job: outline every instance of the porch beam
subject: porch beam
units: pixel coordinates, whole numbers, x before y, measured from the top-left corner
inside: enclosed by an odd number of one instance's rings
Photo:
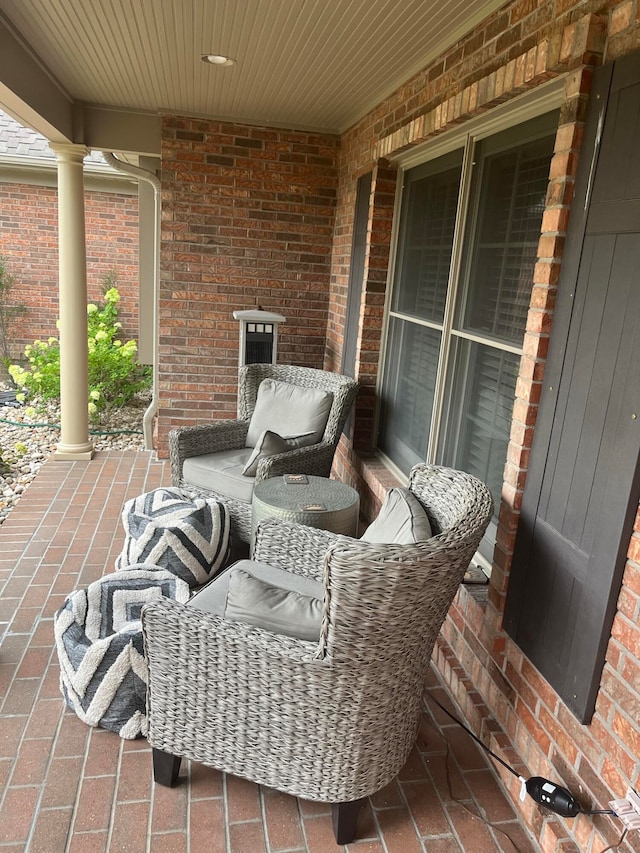
[[[105,150],[159,157],[161,152],[161,115],[147,111],[120,109],[115,107],[91,105],[82,105],[80,109],[82,118],[83,142],[94,150]]]
[[[61,438],[53,457],[58,460],[90,460],[95,452],[89,439],[89,419],[87,307],[87,286],[83,172],[83,160],[89,149],[81,145],[51,143],[51,147],[56,155],[58,172],[59,287],[60,333]]]
[[[73,101],[69,95],[28,48],[5,16],[0,11],[0,101],[5,109],[24,125],[32,127],[50,140],[61,142],[73,139],[77,119]]]

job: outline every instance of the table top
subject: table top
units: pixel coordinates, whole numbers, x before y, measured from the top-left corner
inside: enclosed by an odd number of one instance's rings
[[[302,510],[317,511],[337,511],[350,508],[359,500],[358,492],[350,486],[339,481],[310,475],[304,475],[306,482],[300,483],[288,483],[285,479],[286,475],[271,478],[262,481],[255,486],[253,495],[257,500],[275,508],[291,511]]]

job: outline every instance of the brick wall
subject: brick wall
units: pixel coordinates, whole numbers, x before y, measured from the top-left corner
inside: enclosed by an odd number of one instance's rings
[[[333,136],[174,117],[163,120],[162,159],[163,212],[162,219],[159,453],[165,454],[167,435],[170,428],[209,421],[213,417],[234,417],[236,412],[239,325],[231,312],[259,306],[282,313],[286,318],[279,331],[278,361],[322,368],[327,338],[330,263],[336,196],[336,161],[340,140]]]
[[[606,807],[608,800],[625,794],[627,785],[640,785],[640,624],[640,513],[631,542],[595,715],[589,727],[581,725],[500,626],[543,373],[593,66],[640,48],[640,2],[594,2],[517,0],[506,5],[393,94],[343,136],[341,143],[336,231],[332,266],[329,329],[340,329],[343,324],[357,177],[371,170],[382,176],[382,196],[370,204],[369,253],[362,307],[358,376],[364,387],[356,422],[353,453],[345,440],[336,455],[336,472],[359,487],[367,515],[373,515],[387,487],[395,482],[389,471],[366,454],[375,444],[374,419],[370,417],[376,384],[391,220],[394,171],[388,159],[563,73],[564,95],[551,172],[514,413],[494,566],[489,590],[464,586],[456,599],[437,646],[436,663],[476,731],[524,775],[540,774],[565,783],[587,803]],[[620,838],[621,824],[603,816],[566,821],[543,813],[530,799],[518,803],[519,783],[505,771],[504,780],[544,851],[598,851]],[[339,335],[333,336],[327,366],[333,366],[341,344]]]
[[[10,270],[16,280],[11,296],[12,302],[25,304],[29,311],[16,325],[11,335],[15,357],[19,356],[27,343],[57,335],[56,322],[58,315],[58,235],[57,192],[55,188],[25,184],[0,183],[0,253],[8,258]],[[138,195],[87,191],[85,195],[85,225],[87,241],[87,274],[88,297],[90,301],[99,301],[105,274],[116,271],[118,289],[121,295],[120,318],[126,338],[138,338]]]

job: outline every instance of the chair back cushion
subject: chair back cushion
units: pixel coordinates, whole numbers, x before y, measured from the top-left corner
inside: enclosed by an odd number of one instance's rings
[[[300,386],[272,379],[264,379],[260,384],[245,443],[247,447],[254,447],[263,432],[268,429],[286,439],[296,439],[299,446],[306,446],[318,443],[322,439],[333,402],[333,393],[322,389]]]
[[[322,598],[308,596],[297,591],[270,584],[253,576],[240,568],[236,567],[231,572],[224,617],[232,621],[244,622],[276,633],[316,642],[319,640],[323,608]]]
[[[316,641],[319,639],[322,612],[323,586],[320,581],[253,560],[241,560],[229,567],[199,591],[190,600],[187,606],[235,621],[242,621],[278,633]]]
[[[431,538],[432,530],[427,514],[417,498],[412,493],[408,488],[391,488],[386,495],[378,515],[361,536],[361,541],[384,544],[412,544]]]

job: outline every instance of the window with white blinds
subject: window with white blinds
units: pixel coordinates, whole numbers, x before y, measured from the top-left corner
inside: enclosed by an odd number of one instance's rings
[[[429,433],[425,428],[432,416],[437,368],[441,342],[441,331],[393,317],[389,321],[388,346],[397,356],[388,360],[388,370],[385,375],[385,390],[382,396],[382,411],[380,441],[388,455],[404,470],[408,471],[415,462],[426,460]]]
[[[547,189],[558,115],[555,111],[479,141],[470,138],[464,147],[407,171],[404,176],[383,374],[380,389],[379,447],[405,473],[414,464],[425,460],[460,468],[478,476],[489,485],[499,508],[515,389]],[[495,536],[495,518],[483,548],[488,558]]]

